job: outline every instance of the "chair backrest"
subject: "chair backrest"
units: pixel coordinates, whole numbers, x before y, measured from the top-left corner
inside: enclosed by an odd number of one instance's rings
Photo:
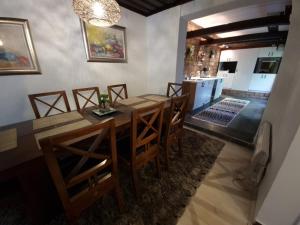
[[[71,111],[67,97],[65,91],[54,91],[56,92],[51,92],[35,94],[28,95],[30,101],[34,112],[36,117],[37,118],[46,117],[54,114],[49,114],[55,110],[59,112],[57,113],[53,113],[56,114],[63,113]],[[40,111],[41,107],[38,107],[37,101],[38,102],[48,109],[46,111],[42,116]],[[62,100],[63,101],[65,109],[62,109],[62,105],[57,106],[61,101]]]
[[[127,99],[128,97],[127,89],[126,84],[120,84],[116,85],[111,85],[107,87],[108,91],[109,99],[112,105],[116,105],[115,104],[119,98],[120,100],[124,99]]]
[[[131,129],[131,136],[132,160],[136,159],[136,148],[144,147],[145,152],[150,149],[151,145],[160,143],[161,130],[162,126],[164,106],[164,102],[147,107],[138,109],[132,112],[132,116],[131,121],[132,124]]]
[[[117,179],[117,161],[116,148],[115,125],[114,119],[109,119],[101,123],[44,139],[40,140],[40,144],[42,148],[47,165],[63,205],[66,210],[78,210],[80,211],[89,206],[100,197],[107,192],[112,179]],[[107,147],[107,154],[96,152],[104,146]]]
[[[182,129],[183,127],[185,116],[187,110],[188,100],[189,95],[184,95],[180,96],[171,98],[171,103],[170,110],[167,123],[166,134],[167,137],[178,130],[178,129]]]
[[[167,97],[169,97],[180,96],[182,93],[182,84],[178,83],[173,83],[169,82],[168,84],[167,93]]]
[[[72,90],[76,105],[78,111],[82,112],[83,111],[88,107],[91,106],[99,106],[100,96],[100,92],[98,87],[88,87],[90,88],[86,88],[76,89]],[[85,94],[88,94],[89,96],[88,98]],[[97,100],[97,102],[94,101]]]

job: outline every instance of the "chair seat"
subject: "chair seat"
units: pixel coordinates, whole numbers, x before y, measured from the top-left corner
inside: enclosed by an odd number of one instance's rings
[[[118,140],[117,143],[117,148],[118,156],[119,156],[129,162],[131,161],[131,147],[130,136],[126,136],[128,137],[123,137],[123,138]],[[143,153],[144,151],[144,147],[141,147],[136,149],[136,154],[137,156]]]

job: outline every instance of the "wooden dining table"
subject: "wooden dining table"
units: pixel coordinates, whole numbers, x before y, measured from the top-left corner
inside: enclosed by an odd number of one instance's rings
[[[0,132],[10,129],[16,129],[17,133],[17,147],[6,151],[0,152],[0,182],[4,183],[11,180],[16,180],[23,197],[26,207],[26,213],[29,219],[32,224],[44,224],[62,209],[61,205],[44,160],[43,153],[40,148],[35,135],[45,131],[69,125],[83,120],[87,121],[91,124],[95,124],[112,117],[115,119],[115,123],[117,134],[129,128],[130,128],[131,112],[140,106],[145,106],[151,103],[165,102],[165,109],[170,108],[170,99],[164,96],[149,94],[136,97],[130,98],[114,106],[117,111],[109,115],[100,117],[91,111],[96,107],[91,107],[81,113],[82,117],[75,120],[64,122],[38,129],[34,128],[34,120],[30,120],[5,126],[0,128]]]

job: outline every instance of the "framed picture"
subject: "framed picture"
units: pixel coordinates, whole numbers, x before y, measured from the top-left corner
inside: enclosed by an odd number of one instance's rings
[[[87,57],[87,62],[123,62],[123,63],[127,62],[126,34],[126,28],[118,26],[114,26],[106,28],[94,26],[81,20],[81,23],[84,41]]]
[[[41,74],[40,69],[31,36],[30,31],[28,20],[23,19],[7,18],[0,18],[0,75],[7,75],[30,74]]]

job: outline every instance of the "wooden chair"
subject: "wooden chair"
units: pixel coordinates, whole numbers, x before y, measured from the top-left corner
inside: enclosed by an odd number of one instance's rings
[[[28,95],[30,101],[36,118],[46,117],[50,115],[50,112],[54,111],[52,110],[56,110],[60,113],[70,112],[71,111],[67,97],[65,91],[54,91],[56,92],[51,92],[35,94]],[[36,102],[39,102],[48,107],[50,107],[42,117]],[[47,102],[46,100],[42,100],[41,97],[47,97],[49,96],[56,97],[55,101],[52,104]],[[63,98],[64,104],[66,111],[56,106],[60,100],[62,98]]]
[[[159,161],[160,139],[162,124],[164,103],[158,103],[158,104],[133,111],[131,117],[131,135],[130,140],[126,139],[118,142],[118,154],[120,157],[131,170],[134,190],[137,197],[139,193],[139,189],[137,171],[145,165],[151,161],[155,161],[158,177],[160,177],[160,165]]]
[[[119,184],[117,166],[115,127],[114,119],[109,119],[104,122],[41,140],[40,144],[42,148],[47,165],[66,213],[69,224],[75,224],[82,211],[90,206],[106,193],[113,191],[114,192],[120,211],[123,207],[123,200]],[[89,140],[90,146],[84,148],[79,146],[85,140]],[[106,148],[106,151],[100,148]]]
[[[99,106],[100,96],[100,92],[98,87],[88,87],[90,88],[86,88],[76,89],[72,90],[76,105],[77,109],[79,112],[83,112],[86,108],[92,105],[93,106]],[[90,93],[89,97],[86,97],[84,94],[83,96],[83,92],[88,92]],[[85,101],[81,105],[79,99],[84,99]],[[96,97],[98,102],[95,103],[92,99]]]
[[[119,84],[117,85],[111,85],[107,87],[109,98],[111,105],[115,105],[118,99],[127,99],[128,97],[127,89],[126,84]]]
[[[167,97],[169,97],[180,96],[182,93],[182,84],[178,83],[173,83],[169,82],[168,84],[167,93]]]
[[[165,131],[163,135],[163,144],[165,152],[165,161],[167,169],[168,169],[169,165],[169,153],[171,145],[177,141],[180,153],[182,156],[182,139],[184,130],[183,128],[185,116],[186,110],[187,112],[188,99],[188,95],[181,95],[183,96],[173,97],[171,100],[171,104],[169,114],[167,117],[166,127]]]

